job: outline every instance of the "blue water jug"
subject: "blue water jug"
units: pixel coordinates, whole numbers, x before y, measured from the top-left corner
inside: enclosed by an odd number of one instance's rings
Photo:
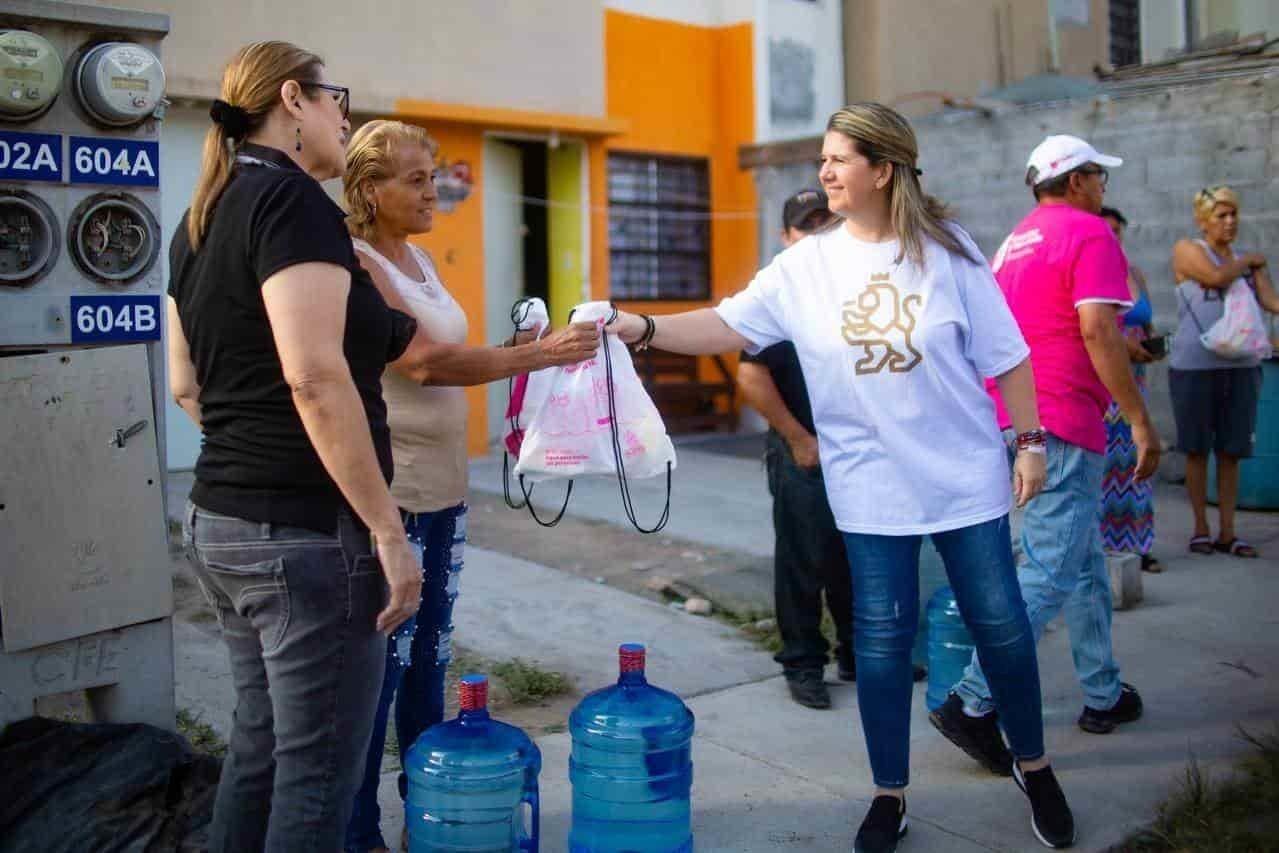
[[[936,710],[944,703],[950,690],[962,679],[964,672],[971,660],[974,649],[972,638],[963,622],[950,586],[943,586],[934,593],[927,606],[928,637],[927,641],[929,677],[925,703],[930,711]]]
[[[436,725],[422,734],[409,750],[404,762],[408,783],[405,818],[410,853],[506,853],[539,850],[539,809],[537,779],[541,766],[540,750],[519,728],[491,719],[487,709],[488,679],[483,675],[467,675],[459,682],[460,710],[457,719]]]
[[[572,742],[570,777],[572,785],[572,824],[569,840],[569,853],[691,853],[693,847],[690,798],[692,781],[691,743],[695,716],[675,694],[650,686],[645,678],[645,646],[626,643],[619,648],[620,674],[617,684],[588,694],[569,717]]]

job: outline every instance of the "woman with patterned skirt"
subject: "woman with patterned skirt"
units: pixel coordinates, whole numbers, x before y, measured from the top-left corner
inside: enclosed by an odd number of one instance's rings
[[[1103,481],[1103,499],[1101,526],[1104,548],[1109,552],[1139,554],[1143,571],[1155,573],[1162,572],[1162,566],[1151,554],[1154,539],[1153,480],[1136,481],[1132,475],[1138,458],[1130,426],[1113,400],[1105,415],[1107,434],[1106,466]],[[1144,396],[1146,392],[1146,364],[1156,359],[1141,343],[1151,337],[1153,311],[1144,275],[1136,266],[1130,266],[1128,282],[1135,304],[1122,318],[1124,333],[1137,384]],[[1121,243],[1127,222],[1120,211],[1105,207],[1102,213]]]

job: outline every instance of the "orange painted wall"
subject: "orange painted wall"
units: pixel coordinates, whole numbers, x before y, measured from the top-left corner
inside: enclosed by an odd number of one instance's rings
[[[753,26],[748,23],[723,27],[701,27],[607,10],[605,16],[606,105],[609,118],[628,121],[630,130],[591,150],[592,203],[601,207],[607,198],[606,167],[607,150],[705,157],[710,160],[711,211],[713,217],[711,235],[711,300],[695,302],[623,302],[622,307],[655,315],[707,306],[747,285],[758,268],[757,197],[752,173],[738,168],[737,147],[754,141],[754,95]],[[601,210],[592,219],[592,288],[596,299],[608,297],[607,217]]]
[[[490,343],[490,336],[485,328],[482,196],[483,128],[470,124],[430,123],[424,125],[440,144],[440,157],[451,162],[466,160],[471,164],[474,183],[470,196],[449,213],[436,212],[432,233],[415,238],[415,242],[427,249],[435,260],[443,282],[465,312],[469,325],[468,342],[474,345]],[[473,456],[487,453],[486,430],[486,392],[485,385],[467,389],[470,411],[468,422],[468,450]]]
[[[711,300],[699,302],[635,302],[623,306],[648,313],[669,313],[712,304],[746,285],[758,267],[757,199],[752,175],[737,166],[738,146],[754,141],[754,104],[753,35],[750,23],[718,28],[693,26],[606,10],[605,16],[606,118],[627,131],[608,137],[603,127],[587,137],[590,220],[590,274],[592,298],[608,299],[607,153],[611,150],[707,157],[710,161],[711,213],[734,215],[714,220],[712,228]],[[485,132],[528,131],[528,127],[503,122],[416,120],[414,104],[405,101],[402,119],[424,125],[439,142],[443,159],[470,161],[474,182],[471,196],[450,213],[437,213],[433,231],[415,240],[433,254],[444,282],[468,316],[470,327],[468,341],[474,345],[492,344],[500,335],[484,329],[483,148]],[[483,387],[469,389],[468,449],[472,455],[487,453],[486,393]]]

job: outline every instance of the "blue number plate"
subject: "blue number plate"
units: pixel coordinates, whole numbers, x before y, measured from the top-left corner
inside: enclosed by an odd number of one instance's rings
[[[97,342],[153,341],[161,338],[160,295],[108,295],[76,296],[71,296],[72,343]]]
[[[72,136],[70,142],[71,184],[102,184],[150,187],[159,187],[159,144],[153,141],[80,137]]]
[[[63,178],[63,157],[62,136],[55,134],[31,133],[7,131],[0,131],[0,179],[26,181],[62,182]]]

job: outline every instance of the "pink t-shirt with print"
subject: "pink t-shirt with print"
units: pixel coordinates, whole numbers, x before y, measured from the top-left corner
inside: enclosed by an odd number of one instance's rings
[[[1058,438],[1098,454],[1106,451],[1104,413],[1112,398],[1095,371],[1083,342],[1077,307],[1089,303],[1111,303],[1122,309],[1133,305],[1127,281],[1128,263],[1120,245],[1103,218],[1064,204],[1042,204],[1029,214],[1003,243],[992,262],[995,277],[1029,346],[1042,427]],[[993,382],[986,383],[995,400],[1001,428],[1008,429],[1012,421]]]

